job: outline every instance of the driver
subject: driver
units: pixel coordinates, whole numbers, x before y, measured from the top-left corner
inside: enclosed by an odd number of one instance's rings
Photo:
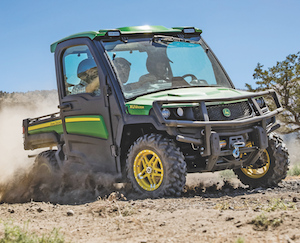
[[[164,55],[153,55],[148,57],[146,62],[146,66],[148,73],[140,77],[138,82],[129,84],[131,89],[136,89],[150,84],[154,84],[158,83],[158,80],[163,80],[167,81],[172,79],[172,77],[169,64],[170,60]]]
[[[96,96],[99,96],[100,94],[99,84],[99,80],[97,68],[95,61],[91,58],[87,58],[80,62],[78,66],[77,72],[77,76],[81,79],[79,83],[79,84],[73,86],[71,90],[70,89],[70,94],[87,93],[91,93]]]
[[[139,82],[142,82],[149,81],[152,83],[156,83],[157,80],[168,80],[170,79],[169,70],[169,62],[170,60],[165,56],[159,55],[161,56],[152,56],[154,57],[149,56],[147,59],[146,64],[147,69],[149,73],[140,77]]]

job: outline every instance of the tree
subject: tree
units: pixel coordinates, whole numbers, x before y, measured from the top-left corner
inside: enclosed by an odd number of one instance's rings
[[[282,124],[281,132],[286,134],[296,132],[300,133],[300,51],[296,54],[288,55],[285,60],[281,62],[277,62],[275,66],[267,69],[269,70],[262,70],[263,66],[259,62],[254,71],[253,78],[259,80],[255,83],[259,86],[254,89],[248,84],[245,85],[249,90],[260,91],[270,89],[274,89],[278,94],[284,110],[278,117]]]

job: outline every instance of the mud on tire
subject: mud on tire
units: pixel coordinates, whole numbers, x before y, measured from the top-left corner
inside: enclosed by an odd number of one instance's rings
[[[36,157],[33,168],[31,173],[32,179],[31,188],[32,186],[32,199],[37,201],[44,200],[48,200],[51,192],[58,190],[59,185],[61,177],[60,178],[59,167],[57,161],[55,157],[55,150],[48,150],[42,152]]]
[[[251,167],[244,168],[244,172],[243,173],[243,169],[235,169],[234,171],[235,173],[243,184],[248,185],[252,188],[259,187],[266,187],[275,186],[282,180],[286,177],[288,169],[289,162],[288,155],[288,151],[284,144],[282,140],[278,135],[274,133],[270,133],[268,138],[269,142],[269,146],[264,152],[269,159],[269,165],[266,170],[266,173],[262,173],[261,176],[253,176],[245,173],[245,171],[250,169],[251,172]]]
[[[127,155],[126,166],[127,178],[133,189],[141,195],[154,198],[164,196],[179,196],[183,190],[186,180],[186,165],[183,154],[173,141],[159,134],[147,134],[138,138],[130,148]]]

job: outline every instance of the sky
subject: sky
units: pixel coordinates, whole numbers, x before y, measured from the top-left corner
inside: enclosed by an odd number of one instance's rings
[[[237,88],[245,89],[245,82],[255,86],[255,81],[252,76],[258,62],[264,65],[266,69],[275,65],[277,61],[283,61],[287,55],[297,53],[300,49],[299,13],[300,5],[300,0],[189,0],[185,1],[177,0],[154,0],[150,1],[132,0],[112,0],[108,1],[98,0],[12,0],[8,1],[0,0],[0,44],[1,48],[0,63],[1,78],[0,91],[11,92],[21,92],[56,89],[56,81],[54,61],[54,54],[49,51],[51,43],[75,33],[92,30],[109,29],[127,26],[150,25],[161,25],[166,27],[183,26],[193,26],[203,30],[202,38],[207,42],[222,64]]]

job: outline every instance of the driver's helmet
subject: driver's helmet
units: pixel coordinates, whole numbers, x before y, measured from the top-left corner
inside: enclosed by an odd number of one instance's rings
[[[86,59],[80,62],[78,66],[77,73],[78,78],[83,79],[87,78],[85,77],[92,74],[94,70],[97,71],[96,64],[94,60],[95,59],[89,58]]]
[[[153,75],[158,79],[164,79],[168,78],[170,73],[169,70],[170,65],[169,64],[170,60],[164,55],[151,55],[153,56],[148,56],[146,63],[146,66],[149,73]]]

